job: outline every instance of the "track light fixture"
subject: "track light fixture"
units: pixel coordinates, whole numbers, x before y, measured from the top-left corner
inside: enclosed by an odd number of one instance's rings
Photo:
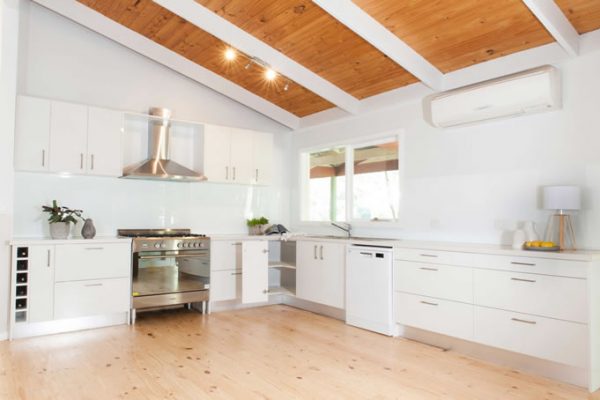
[[[247,58],[247,62],[244,66],[244,70],[249,70],[253,63],[264,68],[264,76],[266,80],[271,81],[275,80],[279,74],[272,68],[271,68],[269,64],[257,57],[250,56],[233,48],[234,47],[229,47],[224,51],[224,56],[225,60],[230,61],[234,61],[237,57],[238,53],[242,55]],[[290,82],[291,81],[287,80],[284,86],[283,90],[288,91],[290,86]]]

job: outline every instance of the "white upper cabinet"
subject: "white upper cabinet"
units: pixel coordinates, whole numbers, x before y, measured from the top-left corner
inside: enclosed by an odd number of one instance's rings
[[[116,111],[82,105],[23,96],[18,97],[17,115],[17,129],[15,141],[15,168],[20,171],[63,172],[74,174],[86,174],[119,177],[122,173],[122,141],[123,113]]]
[[[253,176],[253,156],[252,151],[253,145],[254,133],[250,131],[238,129],[232,129],[230,137],[230,162],[232,170],[231,178],[231,182],[242,184],[251,184]]]
[[[209,182],[215,182],[245,184],[257,184],[266,185],[270,184],[272,172],[273,142],[272,134],[234,128],[212,125],[205,125],[203,135],[203,163],[204,173],[207,177]]]
[[[93,107],[90,107],[88,111],[88,125],[87,170],[88,174],[103,176],[121,176],[122,172],[122,133],[124,117],[122,112]]]
[[[254,132],[253,137],[253,142],[252,153],[254,168],[252,179],[253,183],[260,185],[267,185],[271,184],[273,167],[273,135],[269,133],[258,132]]]
[[[86,172],[87,139],[87,116],[88,108],[82,105],[51,101],[51,107],[50,130],[50,151],[51,155],[50,164],[50,170],[54,172],[65,172],[77,174],[81,174]]]
[[[15,151],[15,169],[25,171],[49,171],[50,129],[50,100],[20,96],[17,101],[16,124]]]

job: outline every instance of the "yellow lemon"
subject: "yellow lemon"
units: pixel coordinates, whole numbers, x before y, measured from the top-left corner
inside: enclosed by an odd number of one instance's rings
[[[541,247],[547,248],[556,246],[554,242],[542,242],[541,245]]]
[[[531,247],[541,247],[542,243],[541,241],[533,241],[532,240],[530,248]]]

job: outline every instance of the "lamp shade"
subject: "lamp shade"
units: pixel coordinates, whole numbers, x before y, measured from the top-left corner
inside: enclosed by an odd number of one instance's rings
[[[543,209],[560,210],[579,210],[581,207],[581,192],[579,186],[547,186],[543,188]]]

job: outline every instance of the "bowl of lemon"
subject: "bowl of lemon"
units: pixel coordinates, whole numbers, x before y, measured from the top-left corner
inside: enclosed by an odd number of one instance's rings
[[[560,246],[553,242],[547,241],[528,241],[523,244],[523,249],[525,250],[540,251],[558,251],[560,250]]]

